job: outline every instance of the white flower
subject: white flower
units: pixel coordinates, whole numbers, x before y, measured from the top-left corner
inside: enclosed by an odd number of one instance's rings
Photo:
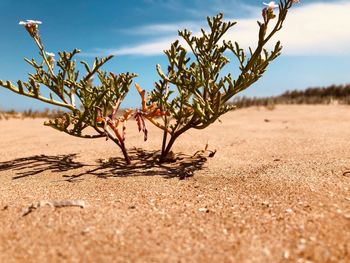
[[[279,7],[280,6],[276,4],[275,1],[272,1],[268,3],[263,2],[263,5],[267,6],[267,8],[271,10]]]
[[[27,20],[28,23],[37,24],[42,24],[42,22],[37,20]]]
[[[20,20],[19,25],[23,25],[25,28],[33,38],[37,38],[39,37],[38,32],[38,25],[42,24],[42,22],[41,21],[31,20],[27,20],[25,21],[21,21]]]
[[[43,23],[41,21],[33,20],[27,20],[25,21],[21,21],[20,20],[19,25],[26,25],[24,26],[31,25],[38,25]]]
[[[45,52],[47,56],[51,57],[55,57],[55,54],[50,52]]]

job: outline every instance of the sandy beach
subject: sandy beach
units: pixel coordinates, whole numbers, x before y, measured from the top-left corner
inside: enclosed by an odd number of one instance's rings
[[[346,173],[350,168],[350,106],[286,106],[278,105],[274,110],[251,108],[237,110],[222,117],[222,123],[217,123],[202,131],[192,130],[180,138],[173,150],[183,159],[174,164],[158,165],[154,158],[161,142],[161,132],[149,124],[149,140],[145,143],[134,122],[128,125],[126,143],[134,164],[125,167],[120,150],[110,141],[81,139],[72,137],[43,125],[44,119],[0,120],[0,262],[270,262],[350,262],[350,173]],[[24,216],[24,211],[30,206],[44,200],[83,200],[86,208],[74,207],[53,207],[44,204]],[[191,157],[197,150],[202,150],[208,142],[209,150],[218,150],[213,158],[209,158],[207,153]]]

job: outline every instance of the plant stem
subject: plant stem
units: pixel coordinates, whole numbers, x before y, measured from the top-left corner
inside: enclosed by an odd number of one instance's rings
[[[23,90],[21,90],[17,87],[13,85],[10,81],[4,82],[1,79],[0,81],[0,86],[1,86],[21,95],[36,99],[44,102],[50,104],[66,108],[73,111],[75,109],[72,105],[61,102],[59,102],[55,100],[46,98],[40,95],[35,96],[33,93],[30,93]]]
[[[56,81],[56,77],[51,67],[51,65],[47,59],[46,56],[43,45],[42,44],[40,40],[36,37],[34,37],[34,39],[40,51],[41,55],[45,62],[47,66],[50,73],[55,79]]]
[[[161,155],[159,159],[159,163],[163,163],[166,159],[166,158],[170,151],[175,141],[180,134],[179,135],[173,134],[172,134],[170,139],[166,147],[165,146],[164,144],[164,149],[165,147],[164,151],[162,148],[162,152]]]
[[[128,154],[127,150],[125,146],[125,143],[122,141],[117,140],[119,139],[113,138],[109,133],[108,136],[121,150],[123,154],[124,158],[125,161],[127,165],[130,165],[131,164],[131,160]]]
[[[123,143],[121,143],[120,146],[121,149],[125,160],[126,164],[129,165],[131,164],[131,160],[125,147],[125,144]]]
[[[174,143],[179,136],[188,130],[193,127],[191,123],[188,124],[180,129],[174,133],[171,134],[171,137],[166,147],[164,143],[164,150],[163,152],[163,146],[162,148],[162,152],[159,161],[159,163],[163,163],[166,159],[167,156],[171,150]]]
[[[167,139],[168,132],[165,129],[163,132],[163,136],[162,147],[161,153],[163,156],[163,153],[165,150]],[[167,116],[165,116],[164,119],[164,125],[167,129],[168,125],[167,120]]]

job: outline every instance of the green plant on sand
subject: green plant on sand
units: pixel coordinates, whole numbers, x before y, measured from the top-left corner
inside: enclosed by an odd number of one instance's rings
[[[249,87],[259,79],[265,72],[270,62],[280,55],[282,47],[278,40],[273,50],[269,52],[264,48],[268,41],[281,29],[289,10],[293,4],[300,1],[286,0],[277,5],[273,2],[268,3],[262,12],[263,22],[258,22],[259,29],[257,45],[255,49],[250,48],[247,54],[237,43],[223,40],[225,34],[237,23],[223,20],[224,15],[220,14],[212,18],[208,17],[209,33],[202,29],[200,35],[196,36],[187,30],[179,31],[179,35],[189,47],[194,57],[193,63],[187,51],[178,40],[171,45],[170,49],[165,51],[169,62],[168,69],[166,73],[157,64],[157,71],[161,79],[155,83],[155,88],[150,94],[149,104],[159,104],[161,111],[169,113],[163,116],[162,124],[158,123],[155,125],[163,130],[163,139],[160,160],[162,162],[168,160],[172,148],[177,138],[190,129],[204,129],[216,121],[222,115],[235,107],[227,103],[233,96]],[[232,74],[222,75],[222,70],[230,61],[224,54],[231,53],[238,59],[240,74],[234,79]],[[268,28],[275,18],[276,21],[269,32]],[[275,8],[280,9],[276,20]],[[175,96],[171,96],[174,92]]]
[[[41,62],[25,59],[35,70],[35,74],[29,74],[29,79],[25,82],[19,80],[16,85],[8,81],[0,81],[0,85],[18,94],[39,100],[69,110],[60,117],[45,123],[46,125],[73,136],[85,138],[109,138],[119,146],[127,164],[131,163],[125,144],[125,122],[131,118],[136,120],[139,130],[144,133],[144,140],[147,140],[147,132],[146,121],[150,121],[154,125],[163,130],[163,137],[161,149],[160,162],[164,162],[170,159],[174,143],[181,135],[191,129],[205,129],[234,107],[228,103],[233,96],[249,87],[262,76],[271,62],[281,54],[282,47],[279,40],[272,51],[265,50],[265,46],[281,28],[289,10],[299,0],[281,0],[278,5],[273,1],[266,4],[262,12],[263,21],[258,23],[259,28],[257,45],[246,52],[237,42],[225,41],[224,36],[237,23],[229,21],[224,21],[222,14],[212,17],[208,17],[209,33],[202,29],[198,37],[187,30],[179,31],[179,35],[190,49],[190,53],[181,45],[179,39],[172,44],[170,49],[165,51],[169,62],[167,72],[163,72],[159,64],[156,68],[160,78],[147,98],[145,91],[136,84],[137,89],[141,97],[142,105],[141,109],[135,110],[126,110],[120,117],[118,113],[121,103],[128,92],[133,79],[136,75],[132,73],[123,73],[116,75],[111,72],[102,71],[101,67],[113,57],[111,56],[100,59],[96,58],[91,68],[86,62],[82,61],[86,72],[81,77],[73,57],[81,51],[75,49],[71,52],[60,52],[58,62],[54,58],[55,54],[45,51],[38,29],[40,21],[29,20],[20,22],[34,40],[40,52]],[[230,74],[223,75],[223,68],[230,63],[226,54],[230,54],[237,58],[239,65],[239,73],[235,78]],[[93,76],[98,76],[99,84],[94,86]],[[43,86],[49,90],[48,96],[44,95],[42,91]],[[95,132],[92,134],[86,134],[87,128]],[[278,16],[273,12],[278,8]],[[193,63],[190,56],[194,58]]]
[[[61,107],[69,111],[62,116],[53,120],[46,122],[45,125],[49,126],[73,136],[91,139],[105,137],[110,139],[118,145],[123,153],[126,163],[131,163],[125,146],[124,125],[127,119],[130,118],[131,112],[127,110],[121,118],[117,116],[119,106],[129,90],[132,80],[136,75],[132,73],[123,73],[117,75],[101,70],[101,67],[113,57],[111,56],[100,59],[96,58],[91,68],[86,62],[82,61],[86,71],[81,77],[73,57],[81,51],[75,49],[71,52],[60,52],[58,61],[55,61],[55,54],[45,51],[38,29],[40,21],[27,20],[19,23],[24,26],[37,45],[42,62],[38,62],[33,59],[25,59],[34,69],[36,73],[30,74],[27,82],[17,81],[17,86],[9,81],[0,81],[0,85],[18,94],[42,101],[46,103]],[[94,85],[93,78],[96,74],[101,85]],[[88,127],[93,128],[94,134],[88,134],[84,133]],[[43,93],[43,87],[47,88],[49,92],[47,97]],[[54,69],[57,64],[57,70]]]

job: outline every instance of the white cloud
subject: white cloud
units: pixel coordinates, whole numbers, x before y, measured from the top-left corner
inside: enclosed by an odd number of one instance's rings
[[[349,13],[350,9],[350,1],[337,1],[339,2],[327,3],[299,4],[300,6],[291,9],[285,22],[284,28],[272,39],[271,44],[275,44],[273,43],[280,39],[284,47],[283,53],[287,55],[326,55],[330,54],[343,55],[350,55],[350,17]],[[141,32],[152,32],[152,34],[167,34],[167,36],[151,41],[153,42],[139,43],[131,46],[114,49],[106,49],[96,50],[95,55],[117,54],[118,55],[156,55],[161,54],[163,50],[168,49],[170,45],[176,38],[176,29],[185,27],[197,32],[200,26],[204,26],[204,20],[203,23],[193,22],[186,23],[149,25],[135,30]],[[257,12],[254,18],[234,20],[239,23],[229,32],[225,38],[229,40],[238,41],[242,47],[247,47],[256,43],[257,39],[258,27],[255,21],[261,17],[260,12]],[[169,35],[170,31],[174,33]]]
[[[200,29],[203,25],[203,21],[199,22],[189,21],[183,21],[185,22],[181,22],[174,24],[152,24],[141,26],[140,27],[123,30],[120,32],[125,33],[129,35],[138,35],[136,36],[145,35],[151,36],[156,35],[172,35],[176,36],[176,32],[181,29],[188,28],[195,29],[196,31]]]
[[[153,42],[140,44],[132,47],[128,47],[120,48],[121,49],[110,50],[110,54],[121,55],[146,55],[144,56],[156,55],[161,54],[164,50],[169,48],[170,43],[171,43],[177,38],[173,37],[175,38],[170,38],[160,39],[158,40]]]
[[[350,51],[349,47],[350,41],[350,17],[349,13],[350,9],[350,1],[340,1],[331,3],[317,3],[301,6],[298,8],[290,10],[283,29],[274,37],[273,41],[281,40],[284,47],[283,53],[287,55],[326,55],[330,54],[343,55],[350,55]],[[234,30],[228,34],[231,36],[235,36],[240,43],[244,46],[254,43],[254,39],[256,39],[257,29],[254,23],[254,19],[240,20],[235,32]]]

